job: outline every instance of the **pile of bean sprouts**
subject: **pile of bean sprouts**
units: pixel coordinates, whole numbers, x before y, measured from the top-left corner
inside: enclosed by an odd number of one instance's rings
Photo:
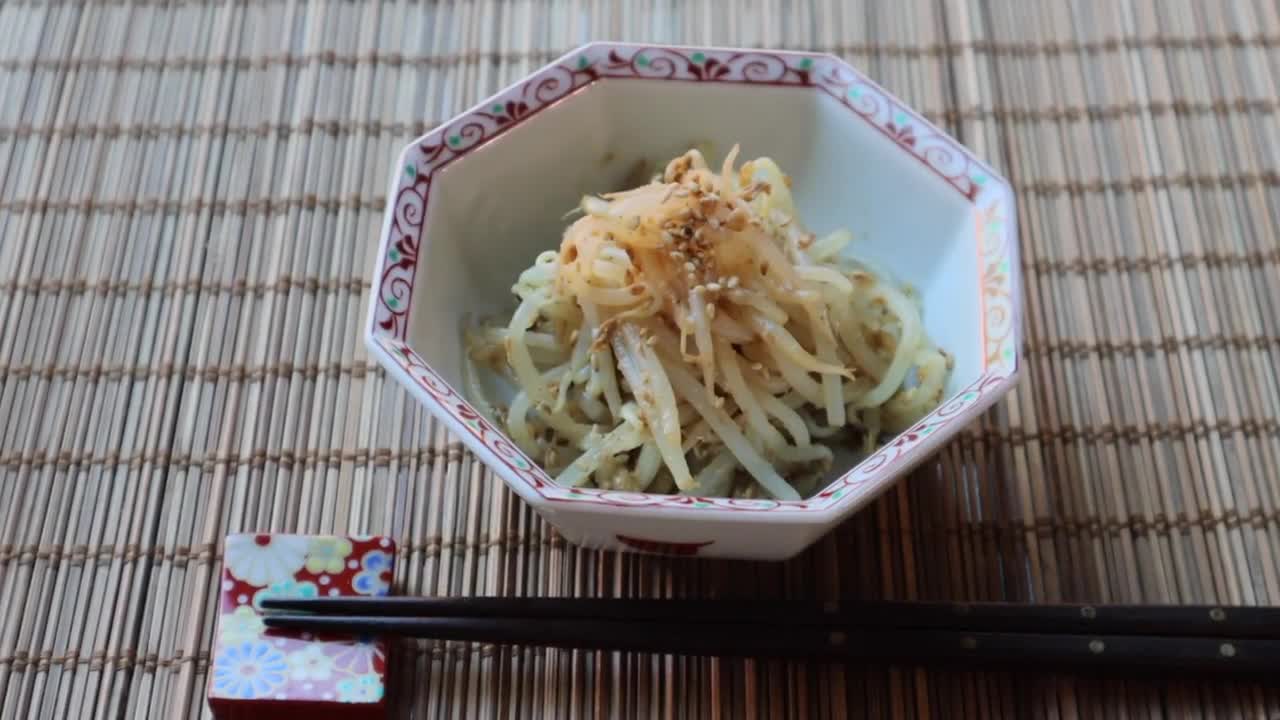
[[[797,218],[788,177],[767,157],[735,167],[736,146],[716,173],[697,149],[676,158],[652,182],[630,190],[582,198],[579,217],[565,231],[559,250],[543,252],[512,288],[520,303],[507,322],[467,328],[467,393],[472,401],[562,485],[705,496],[771,497],[791,501],[813,492],[832,464],[835,442],[866,453],[937,406],[953,361],[926,337],[917,296],[845,253],[853,235],[841,229],[818,239]],[[518,390],[506,407],[491,399],[479,377],[481,366],[499,374]]]

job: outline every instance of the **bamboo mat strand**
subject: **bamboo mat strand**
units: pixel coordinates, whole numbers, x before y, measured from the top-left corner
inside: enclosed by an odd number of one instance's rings
[[[0,619],[0,718],[209,717],[203,700],[222,537],[237,530],[386,533],[399,541],[396,587],[402,593],[452,595],[723,596],[1280,604],[1280,8],[1268,0],[1081,0],[1077,2],[801,0],[386,0],[13,1],[0,4]],[[1019,388],[922,468],[798,558],[785,564],[711,562],[583,551],[564,542],[368,360],[360,341],[389,165],[401,145],[574,46],[595,39],[816,49],[841,54],[1002,169],[1019,193],[1027,372]],[[391,674],[395,718],[1280,717],[1280,691],[1260,684],[838,666],[422,642],[396,648]]]

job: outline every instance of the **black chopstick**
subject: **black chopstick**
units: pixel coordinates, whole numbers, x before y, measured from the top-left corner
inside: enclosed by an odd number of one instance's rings
[[[1273,673],[1280,664],[1280,640],[1097,634],[982,632],[963,630],[913,629],[831,625],[778,627],[759,623],[705,623],[658,620],[639,621],[553,618],[356,616],[297,614],[269,614],[264,618],[268,627],[360,635],[394,635],[445,640],[692,655],[794,658],[862,663],[948,664],[975,667],[1049,668],[1243,674]]]
[[[1006,603],[956,603],[892,602],[824,604],[760,600],[709,600],[481,597],[449,598],[408,597],[348,598],[264,599],[263,608],[339,616],[511,618],[695,623],[702,624],[764,624],[780,627],[832,626],[1045,634],[1105,634],[1147,636],[1266,639],[1280,639],[1280,608],[1160,605],[1041,605]]]

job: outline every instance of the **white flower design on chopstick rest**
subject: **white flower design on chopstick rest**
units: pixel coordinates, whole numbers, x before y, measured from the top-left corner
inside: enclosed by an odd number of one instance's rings
[[[266,586],[291,579],[304,564],[309,538],[291,535],[238,534],[228,536],[226,541],[225,560],[227,568],[234,577],[255,586]]]
[[[323,681],[331,678],[334,660],[323,652],[320,646],[316,644],[310,644],[301,650],[297,650],[289,654],[287,660],[291,678],[297,681]]]

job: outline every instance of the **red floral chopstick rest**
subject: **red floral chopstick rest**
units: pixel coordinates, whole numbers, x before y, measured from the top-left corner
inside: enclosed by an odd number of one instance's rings
[[[379,596],[388,594],[394,566],[395,546],[389,538],[361,536],[346,537],[275,534],[239,534],[227,536],[208,687],[208,701],[216,717],[228,720],[263,718],[382,718],[385,712],[386,644],[382,640],[344,636],[325,636],[264,628],[260,600],[265,597]]]

